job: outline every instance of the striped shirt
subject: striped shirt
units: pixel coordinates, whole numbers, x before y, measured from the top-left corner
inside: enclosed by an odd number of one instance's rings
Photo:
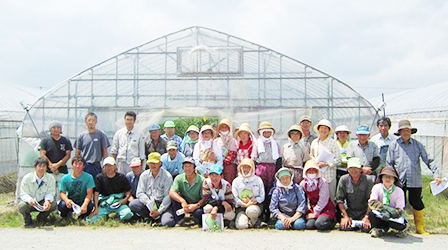
[[[318,138],[314,140],[311,144],[310,153],[310,158],[314,160],[316,160],[320,153],[324,150],[326,150],[330,152],[335,155],[335,157],[332,162],[327,162],[328,166],[328,168],[326,172],[321,174],[323,178],[329,183],[336,179],[336,167],[341,161],[341,157],[340,153],[339,148],[335,140],[329,136],[324,140],[322,141]]]
[[[234,199],[233,196],[232,192],[232,188],[229,182],[228,182],[223,179],[221,181],[220,186],[216,187],[213,184],[210,178],[207,178],[204,182],[202,188],[203,193],[203,197],[206,203],[208,203],[208,201],[213,200],[225,201],[230,204],[233,204]]]

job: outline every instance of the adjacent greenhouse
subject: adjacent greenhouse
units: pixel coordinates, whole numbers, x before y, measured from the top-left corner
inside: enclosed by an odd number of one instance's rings
[[[418,129],[417,133],[412,137],[422,142],[425,146],[429,154],[433,156],[437,165],[442,169],[441,173],[446,177],[448,173],[448,105],[447,101],[448,97],[448,82],[436,84],[401,92],[387,96],[385,102],[387,103],[386,112],[387,116],[391,118],[392,122],[392,127],[390,131],[396,132],[399,121],[405,119],[410,120],[412,126]],[[423,164],[422,168],[426,173],[430,173],[429,169]],[[372,100],[372,104],[378,104],[380,100]]]
[[[132,110],[138,113],[136,126],[145,131],[150,124],[180,117],[202,117],[229,118],[235,127],[244,122],[249,122],[255,132],[261,120],[269,120],[276,129],[276,137],[280,143],[286,142],[286,130],[305,114],[310,115],[315,123],[322,118],[328,118],[335,125],[345,124],[354,130],[358,124],[373,124],[376,117],[375,108],[355,90],[341,81],[311,66],[262,46],[221,32],[201,27],[190,27],[154,40],[115,56],[80,73],[57,85],[39,99],[33,106],[30,112],[32,119],[24,119],[20,136],[20,164],[24,171],[28,171],[37,155],[36,147],[40,140],[40,135],[47,133],[50,121],[59,120],[63,123],[62,133],[73,141],[79,133],[85,130],[84,115],[91,110],[98,115],[98,128],[104,130],[111,139],[115,131],[124,125],[123,118],[125,111]]]

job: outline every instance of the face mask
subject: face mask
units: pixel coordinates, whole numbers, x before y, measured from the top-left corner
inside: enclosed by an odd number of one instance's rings
[[[242,176],[246,178],[249,177],[253,176],[252,175],[252,168],[247,174],[245,174],[243,169],[241,172],[242,172]]]
[[[229,133],[229,131],[224,131],[226,132],[223,131],[219,133],[223,136],[227,136]]]
[[[317,174],[307,174],[308,179],[312,180],[316,178]]]

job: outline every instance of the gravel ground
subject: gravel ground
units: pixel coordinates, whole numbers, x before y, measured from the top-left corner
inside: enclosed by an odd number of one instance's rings
[[[392,235],[387,235],[379,239],[371,238],[369,234],[357,232],[342,232],[335,230],[328,232],[304,231],[281,231],[270,229],[248,230],[226,230],[222,232],[205,232],[200,229],[178,228],[167,229],[163,228],[90,228],[72,227],[50,227],[35,229],[12,228],[0,229],[0,249],[55,249],[68,250],[75,249],[79,250],[96,249],[221,249],[294,249],[305,247],[315,249],[385,249],[404,249],[408,250],[417,249],[445,249],[448,242],[448,235],[434,235],[424,236],[412,234],[402,240]]]

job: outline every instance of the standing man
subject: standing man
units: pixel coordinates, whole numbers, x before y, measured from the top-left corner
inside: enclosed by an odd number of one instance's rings
[[[303,133],[301,140],[304,143],[309,153],[310,149],[311,143],[315,138],[316,140],[317,136],[313,134],[311,134],[311,130],[312,122],[311,117],[307,116],[308,115],[303,115],[300,120],[299,124],[302,130],[302,135]]]
[[[353,157],[348,160],[347,167],[348,175],[343,175],[339,181],[336,194],[335,201],[341,212],[342,216],[340,224],[340,230],[348,230],[351,228],[356,229],[352,225],[352,220],[360,220],[364,223],[362,226],[357,228],[367,232],[371,227],[369,218],[368,216],[370,212],[368,206],[368,202],[373,184],[373,179],[365,175],[361,170],[361,162],[359,158]]]
[[[169,120],[164,123],[164,128],[165,134],[164,134],[160,137],[167,142],[170,141],[174,141],[180,146],[182,142],[182,138],[176,135],[175,134],[175,124],[174,122]],[[180,148],[179,147],[179,151],[182,152],[182,149]]]
[[[63,136],[61,136],[62,132],[62,127],[61,123],[57,121],[50,122],[49,128],[51,136],[43,139],[42,140],[39,148],[41,157],[46,157],[49,161],[49,166],[47,169],[47,173],[52,173],[56,176],[60,173],[67,174],[68,170],[66,164],[70,157],[71,151],[73,150],[72,145],[69,139]]]
[[[129,165],[134,157],[138,157],[142,160],[146,159],[145,154],[145,142],[143,134],[140,130],[134,127],[136,120],[136,113],[132,111],[125,112],[124,118],[126,126],[116,132],[113,138],[113,143],[111,149],[111,153],[113,158],[117,160],[117,164],[118,172],[125,174],[131,171]]]
[[[160,154],[158,152],[154,152],[148,155],[148,161],[149,169],[143,172],[140,179],[137,191],[137,199],[133,200],[129,205],[132,211],[140,217],[154,221],[160,218],[161,226],[175,227],[174,212],[171,207],[171,200],[169,196],[169,193],[173,180],[169,172],[161,168]]]
[[[78,135],[77,139],[74,144],[75,148],[75,156],[82,156],[86,163],[84,171],[90,174],[95,178],[97,174],[101,173],[101,161],[109,155],[107,149],[110,145],[109,139],[108,139],[106,134],[103,131],[96,129],[97,120],[97,116],[94,112],[89,112],[85,117],[85,122],[87,126],[87,130]]]
[[[145,154],[146,156],[153,152],[157,152],[161,154],[162,155],[167,152],[166,150],[166,146],[167,146],[166,142],[161,136],[160,126],[157,124],[154,124],[150,125],[149,130],[150,136],[146,139],[145,146]]]
[[[64,175],[62,179],[59,187],[61,200],[58,205],[58,210],[60,211],[61,217],[65,218],[72,213],[73,208],[74,204],[80,207],[80,216],[77,218],[84,218],[91,213],[94,207],[93,201],[93,190],[95,187],[94,179],[91,174],[83,171],[86,165],[85,160],[80,156],[76,156],[72,159],[72,163],[73,173]]]
[[[386,166],[386,161],[388,149],[390,144],[398,138],[398,137],[394,135],[389,133],[389,132],[391,125],[391,120],[387,117],[383,117],[379,119],[378,118],[377,125],[378,129],[381,132],[371,138],[371,141],[374,142],[377,147],[379,151],[380,157],[379,170],[378,172],[384,167]]]
[[[373,142],[369,141],[370,131],[368,125],[358,125],[356,135],[358,140],[350,142],[350,143],[347,149],[347,158],[356,157],[361,160],[362,170],[363,173],[369,175],[375,175],[375,176],[379,173],[378,168],[380,157],[378,153],[378,149]]]
[[[424,146],[418,141],[412,138],[411,135],[417,132],[417,129],[412,127],[409,120],[400,120],[398,130],[395,134],[401,137],[394,141],[389,146],[387,158],[387,164],[394,167],[398,173],[400,182],[406,194],[407,192],[409,202],[413,208],[413,212],[416,231],[419,234],[430,234],[424,230],[424,222],[423,213],[424,205],[422,201],[422,181],[420,159],[427,165],[434,174],[434,179],[437,184],[441,183],[438,167],[434,164],[434,159],[428,155]]]

